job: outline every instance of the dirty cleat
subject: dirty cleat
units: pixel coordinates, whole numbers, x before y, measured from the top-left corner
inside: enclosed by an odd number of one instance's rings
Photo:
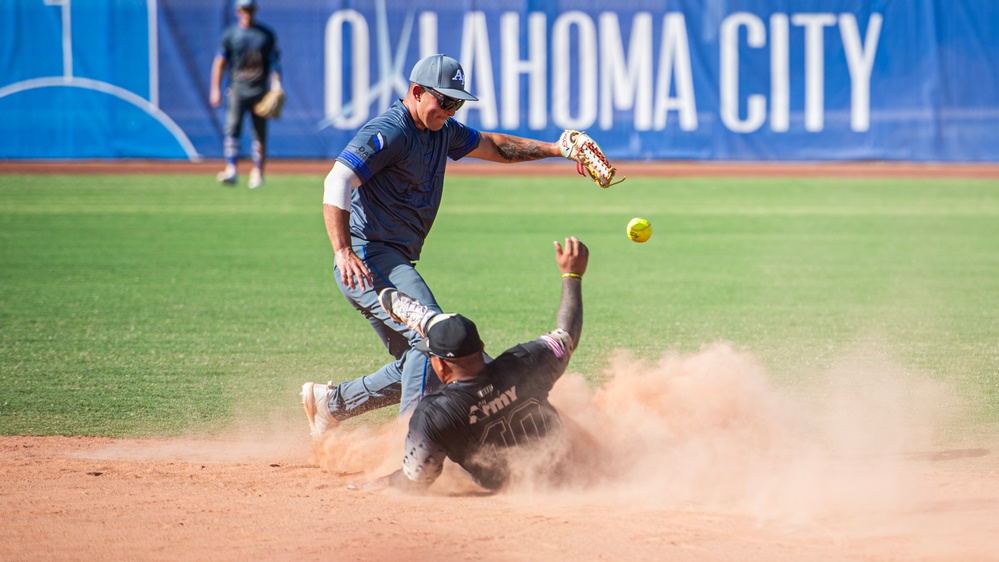
[[[217,179],[218,183],[232,185],[236,183],[238,179],[238,172],[234,167],[228,166],[222,171],[217,174]]]
[[[301,394],[302,402],[310,424],[310,434],[313,438],[317,438],[330,429],[336,426],[337,422],[330,413],[328,406],[332,393],[332,381],[325,385],[309,382],[303,384]]]
[[[248,187],[251,189],[255,189],[261,187],[264,183],[264,179],[262,173],[259,168],[255,168],[251,170],[249,178]]]
[[[422,335],[428,322],[436,313],[406,293],[393,288],[385,288],[379,294],[379,303],[394,321],[405,324],[412,330],[416,331]]]

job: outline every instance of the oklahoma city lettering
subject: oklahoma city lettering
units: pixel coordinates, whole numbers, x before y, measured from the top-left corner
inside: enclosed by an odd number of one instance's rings
[[[611,129],[616,119],[627,118],[637,131],[663,130],[673,118],[681,131],[696,131],[705,119],[719,121],[730,131],[747,134],[765,127],[778,134],[790,130],[792,92],[803,92],[802,126],[806,132],[823,131],[827,109],[823,91],[830,64],[845,65],[850,87],[849,121],[852,132],[869,130],[871,79],[884,16],[873,12],[862,21],[853,13],[773,13],[766,17],[747,12],[734,12],[721,18],[717,29],[693,33],[683,13],[668,12],[659,17],[645,11],[632,14],[626,40],[618,14],[569,11],[558,14],[549,25],[547,13],[529,12],[524,23],[519,12],[503,12],[492,22],[484,11],[464,13],[460,30],[447,30],[447,37],[461,36],[458,56],[468,76],[468,87],[481,101],[464,106],[457,117],[466,121],[469,112],[476,112],[484,129],[548,128]],[[371,41],[371,25],[362,13],[350,9],[333,12],[325,26],[325,123],[337,129],[355,129],[404,93],[408,84],[405,60],[414,28],[420,57],[438,52],[438,14],[429,10],[408,16],[401,33],[389,37],[384,19],[376,22],[377,45]],[[752,70],[761,57],[769,63],[769,92],[750,92],[740,86],[740,74]],[[690,37],[717,45],[717,65],[691,59]],[[696,81],[694,73],[706,68],[716,68],[719,75]],[[717,85],[717,92],[695,92],[697,83]],[[718,100],[710,110],[698,109],[697,100]],[[371,83],[372,60],[377,61],[379,81]],[[802,61],[803,72],[792,71],[791,60]]]

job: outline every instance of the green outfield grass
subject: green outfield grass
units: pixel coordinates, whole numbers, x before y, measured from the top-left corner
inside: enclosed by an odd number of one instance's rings
[[[907,371],[951,383],[969,400],[971,421],[987,426],[999,422],[999,182],[994,180],[678,179],[635,178],[605,191],[577,177],[502,178],[450,177],[443,207],[419,266],[445,309],[461,311],[477,321],[491,353],[552,328],[560,286],[551,241],[575,234],[591,247],[591,265],[584,282],[585,312],[584,340],[570,367],[598,385],[612,349],[625,348],[650,359],[672,350],[688,352],[723,339],[758,356],[776,385],[799,386],[857,348],[876,349]],[[302,382],[350,379],[378,368],[388,357],[365,321],[344,302],[331,278],[332,255],[321,218],[322,177],[272,176],[263,190],[219,188],[210,177],[182,176],[0,176],[0,433],[135,436],[210,434],[246,421],[301,417],[297,393]],[[624,236],[625,225],[634,215],[649,218],[655,231],[650,242],[635,245]]]

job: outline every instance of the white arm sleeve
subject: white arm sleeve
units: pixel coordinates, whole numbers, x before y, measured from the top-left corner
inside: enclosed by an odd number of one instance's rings
[[[347,211],[351,210],[351,200],[352,190],[360,185],[361,182],[357,175],[346,166],[338,161],[336,162],[324,181],[324,194],[323,203],[331,205]]]

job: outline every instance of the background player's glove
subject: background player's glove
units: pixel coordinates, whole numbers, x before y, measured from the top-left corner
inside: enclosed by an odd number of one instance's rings
[[[625,177],[616,182],[612,182],[617,171],[609,162],[602,150],[596,142],[584,132],[573,130],[565,130],[558,141],[561,152],[564,157],[576,162],[577,171],[581,174],[589,177],[602,188],[606,188],[624,181]]]
[[[280,88],[276,88],[268,91],[264,96],[253,108],[253,111],[257,116],[274,119],[279,118],[286,98],[284,91]]]

